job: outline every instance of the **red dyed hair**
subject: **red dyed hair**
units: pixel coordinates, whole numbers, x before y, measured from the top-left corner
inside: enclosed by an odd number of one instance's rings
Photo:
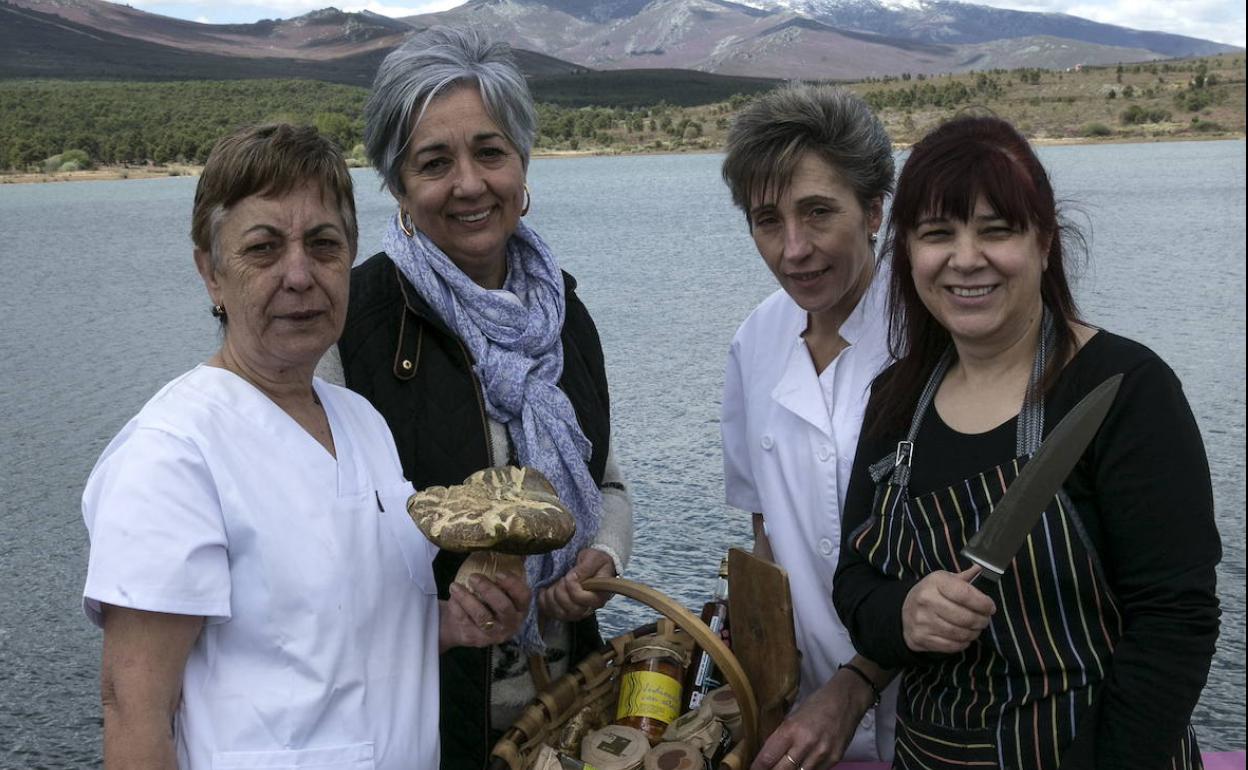
[[[1056,337],[1055,349],[1050,351],[1040,389],[1047,392],[1074,349],[1074,336],[1069,324],[1079,320],[1066,270],[1063,235],[1082,244],[1080,233],[1060,221],[1057,202],[1047,172],[1026,139],[1010,123],[995,117],[958,117],[937,127],[913,147],[898,181],[888,224],[887,241],[892,263],[890,290],[890,352],[899,361],[890,377],[880,383],[880,411],[868,418],[869,431],[905,430],[921,389],[944,351],[952,344],[951,336],[923,305],[912,279],[908,238],[922,218],[931,215],[968,222],[973,215],[976,202],[981,195],[1011,227],[1035,231],[1049,240],[1048,266],[1041,278],[1041,300],[1052,315]]]

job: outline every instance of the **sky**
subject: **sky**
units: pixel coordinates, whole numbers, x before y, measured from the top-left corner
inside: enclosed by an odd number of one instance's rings
[[[1195,37],[1243,47],[1245,43],[1245,5],[1243,0],[977,0],[978,4],[1036,12],[1060,12],[1096,21],[1143,30],[1152,30]],[[287,18],[332,5],[346,11],[368,10],[391,17],[398,17],[445,10],[463,4],[464,0],[263,0],[126,0],[126,4],[154,13],[208,23],[247,23],[266,18]]]

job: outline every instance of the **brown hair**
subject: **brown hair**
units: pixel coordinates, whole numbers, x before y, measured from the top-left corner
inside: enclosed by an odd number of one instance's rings
[[[948,331],[932,316],[919,297],[912,278],[908,237],[926,214],[969,222],[978,198],[982,196],[1011,227],[1038,232],[1049,239],[1048,265],[1041,278],[1041,300],[1053,319],[1055,339],[1040,386],[1043,393],[1050,388],[1074,349],[1074,336],[1069,324],[1080,320],[1069,283],[1063,237],[1081,247],[1084,243],[1079,231],[1061,221],[1049,176],[1027,140],[1009,123],[997,117],[958,117],[937,127],[914,146],[900,174],[889,219],[886,251],[891,253],[890,308],[890,352],[898,361],[889,377],[881,381],[876,400],[882,409],[868,420],[868,432],[878,434],[907,426],[921,389],[952,339]]]
[[[351,178],[342,155],[337,146],[322,136],[312,127],[275,124],[242,128],[219,140],[212,149],[197,185],[192,215],[191,238],[197,248],[211,253],[214,266],[218,258],[215,252],[216,229],[225,211],[238,202],[253,195],[280,196],[308,181],[318,183],[323,195],[332,196],[338,208],[353,255],[358,243],[358,230]]]

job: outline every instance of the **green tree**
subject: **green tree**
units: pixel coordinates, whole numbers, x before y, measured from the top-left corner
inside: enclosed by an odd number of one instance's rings
[[[344,152],[360,140],[361,132],[357,130],[354,121],[346,115],[335,112],[319,113],[313,118],[313,124],[318,132],[338,145]]]

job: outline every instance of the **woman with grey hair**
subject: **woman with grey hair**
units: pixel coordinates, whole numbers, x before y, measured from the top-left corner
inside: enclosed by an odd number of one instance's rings
[[[398,204],[379,253],[353,269],[347,323],[337,349],[344,384],[367,398],[384,416],[396,440],[405,474],[418,488],[458,484],[478,469],[507,464],[534,467],[545,475],[577,520],[576,534],[567,546],[548,555],[529,557],[525,568],[535,595],[519,635],[489,650],[451,650],[441,658],[442,769],[482,768],[491,746],[534,694],[535,683],[557,675],[601,644],[594,612],[607,597],[581,588],[583,578],[622,573],[631,549],[632,507],[612,451],[608,392],[603,355],[595,325],[545,241],[521,220],[532,203],[525,177],[538,122],[529,91],[507,48],[469,29],[435,27],[411,38],[382,61],[366,109],[365,143],[370,159]],[[439,595],[460,590],[452,583],[465,555],[442,551],[434,562]]]
[[[888,281],[873,252],[885,197],[892,191],[894,165],[891,142],[879,120],[861,99],[835,87],[794,84],[764,95],[742,110],[730,131],[723,173],[760,254],[781,287],[747,317],[732,340],[726,372],[721,421],[727,503],[752,513],[756,553],[785,567],[792,587],[801,674],[798,704],[760,749],[752,770],[823,770],[839,760],[891,760],[895,693],[885,688],[891,676],[855,652],[832,604],[832,584],[841,538],[840,516],[871,381],[888,362],[886,306]]]

